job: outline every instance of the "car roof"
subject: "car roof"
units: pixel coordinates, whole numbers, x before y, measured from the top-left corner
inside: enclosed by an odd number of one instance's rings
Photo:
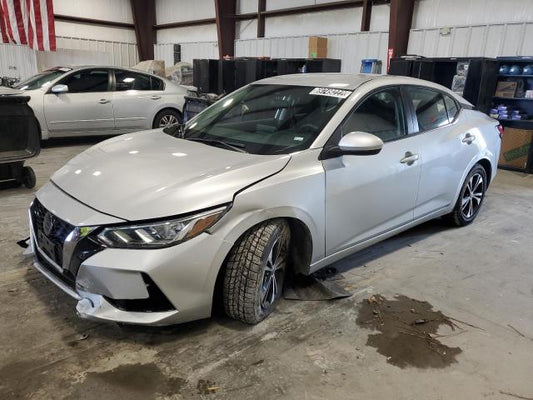
[[[355,90],[364,83],[371,82],[383,85],[407,85],[423,86],[440,90],[446,93],[461,103],[471,106],[469,102],[449,89],[433,82],[415,78],[403,76],[372,74],[357,74],[335,73],[301,73],[297,74],[280,75],[253,82],[253,84],[266,84],[304,86],[315,87],[329,87],[341,89]]]
[[[47,69],[48,71],[55,70],[60,70],[63,68],[70,70],[64,72],[69,72],[87,69],[91,68],[119,69],[133,72],[141,73],[156,77],[160,79],[166,80],[166,78],[159,76],[149,72],[132,68],[119,66],[107,65],[65,65],[61,66],[57,66]]]

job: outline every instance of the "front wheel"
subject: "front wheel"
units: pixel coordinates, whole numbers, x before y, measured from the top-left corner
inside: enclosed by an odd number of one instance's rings
[[[445,217],[446,219],[457,226],[465,226],[471,223],[476,217],[480,210],[488,183],[486,171],[480,164],[474,166],[464,181],[460,194],[453,211]]]
[[[268,316],[274,309],[282,294],[284,279],[287,267],[290,237],[290,228],[285,220],[271,220],[254,227],[237,242],[231,251],[226,266],[223,290],[223,300],[226,314],[232,318],[251,324],[256,324]]]

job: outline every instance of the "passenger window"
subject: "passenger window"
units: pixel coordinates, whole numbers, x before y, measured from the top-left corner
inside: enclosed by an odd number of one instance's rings
[[[142,74],[123,70],[115,70],[116,91],[138,90],[143,91],[151,90],[151,77],[147,75]]]
[[[374,134],[380,138],[385,142],[400,138],[406,134],[404,113],[399,88],[389,88],[373,94],[362,102],[344,123],[341,128],[342,135],[356,131],[360,131]]]
[[[72,74],[68,76],[59,83],[62,84],[67,85],[70,93],[104,92],[108,90],[108,85],[109,81],[108,76],[108,71],[101,69],[93,69],[91,70],[83,70]]]
[[[164,90],[164,84],[162,80],[154,77],[151,77],[151,89],[154,90],[160,91]]]
[[[448,119],[450,123],[454,120],[459,110],[456,101],[454,100],[450,97],[446,95],[444,95],[445,102],[448,116]]]
[[[420,132],[435,129],[444,125],[448,124],[448,116],[442,93],[430,89],[411,87],[409,87],[408,90],[416,115]]]

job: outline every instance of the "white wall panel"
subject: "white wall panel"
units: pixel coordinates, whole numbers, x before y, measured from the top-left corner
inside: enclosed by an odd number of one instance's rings
[[[360,72],[361,60],[365,58],[379,58],[385,67],[386,60],[388,36],[388,32],[360,32],[358,33],[324,35],[328,40],[328,58],[337,58],[342,60],[341,68],[342,72],[351,73]],[[294,36],[292,37],[282,37],[272,38],[236,40],[235,45],[235,55],[238,57],[246,57],[263,56],[275,58],[296,58],[307,57],[309,36]]]
[[[38,73],[36,56],[34,51],[25,46],[14,45],[10,44],[4,44],[0,43],[0,76],[6,76],[12,78],[16,78],[23,80]]]
[[[178,43],[193,42],[216,41],[217,37],[216,24],[205,25],[188,27],[157,30],[157,43]]]
[[[215,17],[215,4],[214,0],[156,0],[156,23],[161,24],[202,19],[213,18]],[[202,26],[195,28],[201,30]]]
[[[112,21],[118,22],[131,23],[133,22],[132,11],[130,0],[53,0],[54,13],[56,14],[89,18]]]
[[[533,37],[533,22],[526,23],[505,23],[484,25],[451,27],[450,34],[442,35],[440,29],[433,28],[429,29],[411,29],[410,38],[408,48],[408,53],[430,57],[475,57],[520,56],[527,56],[533,54],[533,46],[529,38]]]
[[[276,37],[296,35],[307,35],[347,33],[356,32],[360,30],[362,11],[361,7],[308,13],[293,15],[266,18],[265,29],[265,37]],[[267,6],[271,3],[267,0]]]
[[[454,26],[488,24],[498,24],[504,22],[533,22],[533,1],[529,0],[507,0],[503,1],[499,0],[416,0],[415,5],[412,28],[417,29],[427,29],[446,26]]]
[[[241,14],[257,12],[258,6],[258,0],[237,0],[237,14]]]
[[[136,43],[135,33],[133,29],[108,27],[94,25],[57,21],[55,22],[56,34],[58,36],[75,37],[97,40],[111,40],[122,42]]]
[[[252,20],[236,21],[236,39],[251,39],[257,37],[257,18]]]

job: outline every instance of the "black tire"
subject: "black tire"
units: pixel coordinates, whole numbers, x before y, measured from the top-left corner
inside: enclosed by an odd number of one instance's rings
[[[469,173],[464,181],[458,198],[453,211],[445,216],[445,219],[454,225],[461,227],[470,224],[476,217],[480,211],[488,184],[487,175],[485,170],[481,165],[476,164]],[[481,182],[477,181],[480,176]]]
[[[250,324],[256,324],[268,316],[274,309],[282,294],[283,284],[288,262],[290,235],[290,229],[286,221],[278,219],[264,222],[253,228],[242,237],[235,245],[231,251],[227,261],[223,285],[223,301],[226,314],[232,318]],[[270,259],[271,254],[277,258],[274,260]],[[273,263],[278,267],[271,268]],[[272,275],[269,270],[275,271]]]
[[[27,188],[34,188],[36,184],[36,177],[34,171],[31,167],[27,166],[24,166],[22,170],[22,184]]]
[[[164,109],[158,113],[154,119],[153,124],[153,129],[161,128],[178,123],[182,123],[182,117],[180,113],[176,110],[172,109]],[[168,124],[164,122],[166,118],[169,120]]]

